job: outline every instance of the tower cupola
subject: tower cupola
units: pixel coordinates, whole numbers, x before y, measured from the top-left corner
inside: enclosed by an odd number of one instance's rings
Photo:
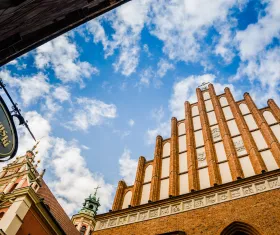
[[[77,214],[73,215],[72,220],[73,224],[75,225],[77,229],[80,233],[81,234],[91,235],[93,231],[96,224],[95,217],[97,213],[98,209],[100,205],[99,198],[97,198],[97,190],[101,187],[96,187],[95,190],[94,194],[90,194],[85,200],[82,208]]]
[[[88,214],[92,216],[95,216],[98,210],[99,205],[100,207],[99,199],[98,197],[98,200],[96,196],[98,187],[97,186],[95,193],[92,195],[91,193],[87,199],[86,197],[84,204],[83,202],[83,207],[80,211],[79,213],[84,213]]]

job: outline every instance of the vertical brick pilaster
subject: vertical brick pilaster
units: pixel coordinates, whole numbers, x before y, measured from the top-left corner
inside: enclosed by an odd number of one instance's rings
[[[134,184],[132,192],[131,205],[132,206],[136,206],[140,204],[141,194],[143,184],[144,176],[145,171],[144,170],[146,160],[145,157],[141,156],[142,157],[139,157],[137,170]]]
[[[174,116],[171,121],[171,143],[170,162],[170,166],[169,177],[170,175],[169,182],[169,195],[176,196],[179,194],[179,190],[178,173],[178,150],[178,133],[177,120]]]
[[[267,170],[262,158],[258,150],[255,142],[250,132],[243,116],[231,93],[229,88],[225,88],[225,93],[232,112],[234,117],[235,117],[237,125],[246,149],[249,155],[250,160],[252,164],[254,170],[256,174],[259,174]]]
[[[151,201],[155,201],[159,200],[160,186],[161,171],[162,155],[162,151],[163,147],[162,142],[163,140],[161,136],[157,136],[156,141],[154,156],[153,165],[152,179],[151,182],[150,199]]]
[[[122,180],[120,181],[119,181],[117,189],[114,200],[112,208],[113,212],[114,211],[120,210],[122,207],[122,205],[124,197],[124,190],[125,190],[127,186],[125,182]]]
[[[243,173],[237,154],[236,149],[235,149],[227,123],[220,103],[216,95],[216,93],[213,85],[211,83],[209,86],[209,91],[218,123],[221,135],[225,150],[226,156],[228,160],[231,173],[233,180],[236,180],[244,177]]]
[[[189,102],[185,102],[185,127],[186,131],[187,151],[187,155],[188,173],[189,189],[190,191],[194,191],[199,189],[199,181],[197,168],[196,153],[195,139],[194,135],[193,124],[192,113],[191,106]]]
[[[267,102],[272,111],[272,112],[276,118],[278,122],[279,121],[280,123],[280,110],[278,106],[273,99],[269,99],[268,102]]]
[[[252,114],[252,115],[256,122],[269,148],[270,148],[273,155],[279,167],[280,167],[280,145],[277,140],[277,139],[261,113],[258,109],[254,102],[249,94],[250,93],[245,93],[244,96],[244,98],[247,103],[248,107]]]
[[[217,159],[216,152],[214,147],[213,142],[211,131],[209,124],[208,118],[203,97],[202,92],[198,87],[196,90],[196,92],[198,100],[198,106],[201,123],[202,127],[203,137],[204,139],[206,156],[208,167],[210,179],[210,185],[213,186],[221,183],[221,178],[217,163]]]

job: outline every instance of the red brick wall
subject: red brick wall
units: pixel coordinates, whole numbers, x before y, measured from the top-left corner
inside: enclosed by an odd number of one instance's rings
[[[236,221],[244,222],[252,226],[256,229],[263,235],[280,235],[280,190],[278,189],[231,201],[199,209],[160,218],[118,227],[94,232],[94,235],[151,235],[181,230],[185,232],[189,235],[203,234],[204,235],[217,235],[221,233],[223,229],[233,222]]]
[[[44,224],[40,218],[38,214],[31,209],[28,212],[24,218],[23,223],[18,232],[17,231],[17,235],[29,235],[27,234],[34,235],[50,235],[54,233],[45,225],[42,224]]]

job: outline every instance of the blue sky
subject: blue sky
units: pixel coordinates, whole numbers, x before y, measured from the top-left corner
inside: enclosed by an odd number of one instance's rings
[[[165,138],[169,136],[171,116],[183,119],[185,99],[195,103],[195,88],[203,82],[210,82],[214,84],[218,93],[222,93],[225,86],[229,86],[237,99],[241,99],[244,92],[248,91],[256,100],[259,106],[265,106],[267,99],[273,98],[280,104],[280,45],[280,0],[251,1],[247,0],[219,0],[215,1],[197,0],[134,0],[53,40],[2,67],[0,73],[13,97],[18,102],[36,137],[41,140],[37,159],[41,159],[40,168],[47,168],[45,179],[69,215],[74,213],[81,208],[83,200],[98,185],[102,186],[99,192],[101,199],[100,213],[110,209],[118,180],[124,178],[129,185],[133,182],[138,157],[143,156],[152,160],[156,135],[160,134]],[[32,140],[24,128],[19,128],[20,140],[19,155],[34,146]]]

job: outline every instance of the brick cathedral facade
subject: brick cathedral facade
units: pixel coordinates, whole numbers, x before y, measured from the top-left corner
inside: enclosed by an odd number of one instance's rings
[[[196,88],[197,102],[193,103],[184,102],[185,116],[184,120],[171,119],[171,137],[164,140],[160,135],[156,139],[154,159],[147,161],[142,155],[139,159],[134,185],[129,186],[123,181],[119,182],[111,212],[96,215],[96,225],[94,234],[101,235],[125,235],[184,234],[231,235],[238,234],[257,235],[261,234],[272,235],[278,235],[280,227],[278,222],[280,217],[280,143],[280,109],[273,100],[268,100],[268,106],[259,110],[248,93],[244,93],[244,99],[236,102],[229,88],[225,88],[224,93],[217,95],[212,84],[203,89]]]

